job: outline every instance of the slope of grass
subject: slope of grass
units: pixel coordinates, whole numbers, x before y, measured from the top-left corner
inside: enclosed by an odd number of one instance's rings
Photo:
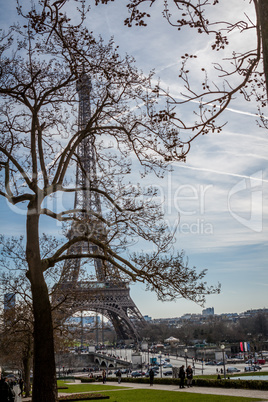
[[[179,392],[170,391],[152,390],[134,389],[136,390],[128,390],[105,392],[104,395],[109,395],[109,402],[157,402],[155,401],[164,402],[228,402],[253,402],[252,398],[248,398],[227,396],[222,396],[203,394],[198,394]],[[263,401],[261,399],[254,398],[254,401]],[[87,402],[85,400],[79,402]]]
[[[95,384],[70,384],[67,382],[62,381],[58,381],[58,387],[69,387],[66,389],[59,389],[60,394],[61,393],[70,393],[91,392],[95,392],[101,390],[102,390],[122,389],[126,387],[114,386],[99,383]]]
[[[221,396],[205,394],[201,394],[189,393],[181,391],[169,391],[149,389],[131,389],[131,385],[129,388],[117,386],[113,386],[102,384],[67,384],[62,381],[58,382],[58,386],[67,386],[68,389],[59,390],[59,392],[68,394],[72,393],[91,392],[97,392],[110,397],[108,401],[113,402],[154,402],[158,401],[165,402],[177,402],[178,400],[181,402],[252,402],[252,398],[238,397],[227,396],[221,395]],[[263,401],[259,398],[254,398],[254,401]],[[86,399],[80,400],[80,402],[86,402]]]

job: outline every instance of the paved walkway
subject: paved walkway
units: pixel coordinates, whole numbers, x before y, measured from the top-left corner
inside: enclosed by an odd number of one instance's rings
[[[206,387],[194,387],[182,389],[175,385],[155,384],[151,387],[147,384],[133,383],[127,383],[121,382],[120,386],[131,387],[137,389],[148,389],[148,388],[157,390],[166,390],[179,392],[196,393],[219,395],[239,396],[255,398],[262,398],[268,402],[268,391],[255,390],[237,389],[216,388]],[[113,385],[116,383],[111,382],[107,382],[107,385]],[[101,392],[101,386],[100,389]]]
[[[124,387],[134,389],[143,389],[166,390],[180,392],[195,393],[215,395],[238,396],[242,397],[246,397],[254,399],[255,398],[262,398],[263,400],[268,402],[268,391],[255,390],[237,389],[214,388],[206,387],[194,387],[182,389],[174,385],[154,384],[151,388],[149,384],[133,383],[127,383],[121,382],[120,387]],[[102,389],[102,384],[99,384],[99,390],[94,392],[107,391]],[[114,386],[118,383],[112,382],[107,382],[106,385],[110,385]],[[31,398],[23,398],[22,402],[23,401],[31,401]],[[59,395],[67,395],[63,393],[59,393]]]

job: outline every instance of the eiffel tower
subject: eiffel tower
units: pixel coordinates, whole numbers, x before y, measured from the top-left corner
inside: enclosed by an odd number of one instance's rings
[[[139,335],[136,327],[137,323],[144,325],[144,319],[130,296],[130,291],[128,283],[122,280],[117,268],[101,258],[94,258],[93,268],[95,271],[96,281],[78,281],[82,263],[81,258],[72,258],[72,255],[87,253],[103,255],[103,251],[96,245],[86,242],[78,242],[69,248],[68,253],[69,259],[65,260],[61,279],[54,296],[58,301],[64,299],[63,308],[68,311],[70,315],[78,311],[92,311],[109,319],[113,325],[119,340],[133,339],[135,341],[139,340]],[[75,192],[74,209],[81,211],[75,214],[72,224],[67,236],[71,239],[89,231],[95,234],[96,238],[104,242],[108,240],[104,224],[98,217],[102,217],[101,200],[98,192],[90,191],[90,187],[98,188],[97,177],[96,157],[92,136],[82,140],[77,150],[78,160],[76,171],[76,187],[87,189]],[[89,77],[83,72],[77,83],[77,90],[79,98],[78,124],[80,131],[84,129],[91,116],[90,97],[92,87]]]

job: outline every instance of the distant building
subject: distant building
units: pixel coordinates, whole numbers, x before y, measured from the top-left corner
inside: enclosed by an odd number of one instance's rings
[[[100,316],[83,316],[83,324],[86,325],[95,325],[97,320],[97,324],[100,324],[101,320],[100,321]],[[69,324],[81,324],[81,316],[76,317],[72,316],[73,317],[70,317],[65,321]]]
[[[202,310],[202,315],[206,316],[213,315],[214,315],[214,307],[209,307],[207,308]]]
[[[170,327],[180,328],[187,322],[193,323],[198,325],[202,325],[207,321],[222,321],[237,322],[238,320],[245,319],[249,317],[253,317],[259,314],[263,314],[268,315],[268,308],[257,309],[253,309],[240,313],[227,313],[215,314],[214,307],[209,307],[202,310],[202,314],[186,313],[180,317],[164,318],[153,318],[146,315],[144,317],[145,321],[149,322],[156,325],[159,324],[164,324]]]
[[[248,310],[242,313],[241,314],[242,317],[251,317],[258,314],[268,314],[268,310],[267,308],[263,308],[261,309],[254,309]]]
[[[5,294],[4,295],[4,319],[5,323],[11,322],[15,317],[15,309],[16,295],[13,293],[7,293]]]
[[[16,295],[13,293],[7,293],[5,294],[4,295],[4,311],[6,312],[10,310],[15,308],[15,303]]]
[[[152,321],[152,317],[150,317],[147,315],[143,316],[143,317],[146,322],[151,322]]]

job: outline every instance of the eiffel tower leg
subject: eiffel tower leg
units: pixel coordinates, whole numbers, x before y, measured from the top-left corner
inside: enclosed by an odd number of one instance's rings
[[[121,340],[126,340],[130,338],[124,329],[124,327],[120,321],[118,315],[112,312],[110,312],[109,315],[109,317],[112,323],[114,328],[117,335],[117,338]]]

